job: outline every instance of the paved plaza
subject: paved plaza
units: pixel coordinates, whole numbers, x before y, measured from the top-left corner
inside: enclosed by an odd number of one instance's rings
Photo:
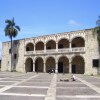
[[[67,74],[57,74],[39,73],[26,73],[4,72],[0,72],[0,100],[100,100],[100,77],[91,76],[81,75],[74,75],[78,78],[77,79],[76,81],[73,81],[69,78],[71,78],[71,75]],[[60,81],[60,79],[66,78],[66,77],[70,79],[67,83],[67,81]]]

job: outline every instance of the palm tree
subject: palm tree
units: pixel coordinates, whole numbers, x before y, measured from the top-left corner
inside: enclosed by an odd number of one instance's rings
[[[100,15],[99,18],[96,22],[96,26],[93,30],[93,35],[97,35],[98,44],[99,54],[99,65],[98,70],[98,74],[100,74]]]
[[[18,32],[19,30],[20,32],[20,27],[15,24],[14,19],[14,17],[12,20],[8,20],[8,19],[4,22],[7,23],[7,24],[4,30],[5,32],[5,36],[8,36],[11,40],[11,71],[13,71],[12,64],[12,38],[17,36]]]

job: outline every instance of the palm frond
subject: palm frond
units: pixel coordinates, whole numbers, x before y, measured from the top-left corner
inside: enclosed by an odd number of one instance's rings
[[[94,27],[96,28],[93,28],[92,32],[94,37],[97,33],[98,27]]]
[[[15,28],[19,31],[20,31],[20,27],[19,26],[15,26]]]
[[[6,29],[8,29],[12,26],[8,24],[7,24],[5,28]]]
[[[15,28],[13,35],[13,37],[16,37],[18,34],[18,32]]]
[[[7,23],[11,25],[12,21],[10,20],[6,20],[5,23]]]
[[[17,36],[18,32],[19,30],[20,32],[20,27],[16,25],[15,26],[14,18],[11,20],[7,20],[5,21],[7,24],[4,30],[5,32],[5,36],[9,36],[10,38],[15,37]]]
[[[15,26],[14,18],[13,16],[12,22],[12,26]]]
[[[97,26],[100,26],[100,20],[97,20],[96,23]]]

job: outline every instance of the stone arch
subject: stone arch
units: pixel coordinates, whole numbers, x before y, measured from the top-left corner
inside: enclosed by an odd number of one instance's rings
[[[35,71],[38,72],[43,72],[43,69],[44,65],[43,64],[44,62],[42,57],[37,57],[35,60]]]
[[[41,41],[38,42],[34,45],[36,46],[35,49],[38,50],[44,50],[44,43]]]
[[[27,43],[26,46],[26,51],[33,51],[34,49],[34,44],[30,42],[31,43]]]
[[[71,40],[71,44],[72,48],[77,47],[85,47],[85,41],[83,37],[79,36],[76,37],[75,37]]]
[[[27,58],[25,62],[25,71],[28,72],[32,72],[33,70],[33,62],[32,58]]]
[[[55,70],[55,58],[53,57],[48,57],[46,60],[46,71],[47,73],[49,69],[52,70],[52,69]]]
[[[46,42],[46,49],[56,49],[56,42],[54,40],[50,40]]]
[[[69,73],[69,59],[65,56],[60,56],[58,60],[58,73]]]
[[[58,42],[58,46],[59,50],[61,48],[69,48],[69,40],[66,38],[62,38],[61,39],[60,38]]]
[[[80,74],[84,74],[85,68],[85,62],[83,57],[79,55],[77,55],[73,57],[72,60],[72,73]]]

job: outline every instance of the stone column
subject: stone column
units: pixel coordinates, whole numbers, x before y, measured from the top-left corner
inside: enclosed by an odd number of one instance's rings
[[[43,73],[44,72],[45,74],[46,70],[46,63],[44,63]]]
[[[69,73],[72,73],[72,65],[70,60],[69,63]]]
[[[56,43],[56,51],[58,51],[58,43]]]
[[[55,73],[58,73],[58,62],[54,63],[56,64]]]
[[[72,52],[71,41],[69,41],[69,48],[70,52]]]
[[[44,52],[46,52],[46,44],[44,44]]]
[[[35,72],[35,63],[33,63],[33,72]]]
[[[36,51],[35,44],[34,45],[34,54],[35,52]]]
[[[71,49],[72,48],[71,45],[71,40],[69,43],[69,48]]]

